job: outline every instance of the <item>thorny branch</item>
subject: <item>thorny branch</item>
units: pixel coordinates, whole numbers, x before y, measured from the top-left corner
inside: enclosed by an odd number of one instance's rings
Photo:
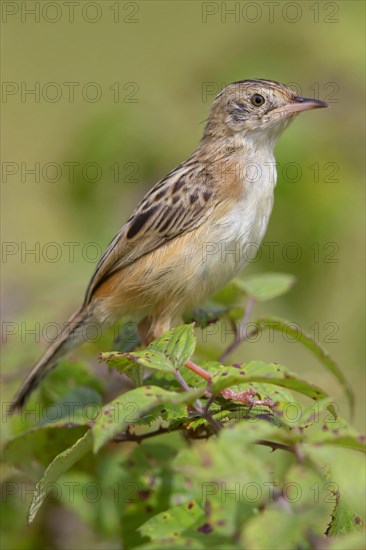
[[[145,440],[156,436],[171,433],[177,431],[184,430],[184,426],[181,425],[169,428],[161,427],[154,431],[141,434],[137,434],[133,433],[128,430],[117,435],[112,441],[118,443],[125,442],[135,442],[140,443]],[[297,453],[294,445],[287,445],[280,443],[267,440],[258,440],[257,444],[264,446],[270,447],[272,451],[281,450],[295,454]],[[205,435],[197,435],[194,430],[185,430],[185,434],[191,439],[206,439],[212,435],[206,432]]]

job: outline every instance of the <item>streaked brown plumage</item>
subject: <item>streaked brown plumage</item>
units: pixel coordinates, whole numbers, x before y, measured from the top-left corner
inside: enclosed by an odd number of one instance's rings
[[[85,340],[88,324],[97,322],[103,325],[130,316],[143,326],[150,340],[160,336],[183,314],[202,302],[230,280],[248,261],[247,247],[251,244],[259,245],[264,235],[273,204],[273,192],[276,181],[273,148],[278,137],[297,113],[304,110],[327,106],[323,102],[297,97],[293,90],[274,81],[260,80],[247,80],[228,85],[214,100],[201,142],[189,159],[178,166],[149,191],[113,240],[99,262],[88,286],[82,306],[70,319],[59,339],[49,348],[27,377],[12,403],[11,411],[22,407],[32,391],[65,353]],[[249,176],[248,167],[257,169],[257,178]],[[217,253],[206,253],[212,244]],[[240,253],[232,254],[231,247],[237,247]]]

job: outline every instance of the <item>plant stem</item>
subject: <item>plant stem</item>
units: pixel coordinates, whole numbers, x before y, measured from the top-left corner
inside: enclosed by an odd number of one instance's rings
[[[207,406],[204,408],[200,400],[197,400],[194,406],[194,410],[201,416],[206,419],[211,426],[214,432],[218,433],[222,428],[221,424],[215,419],[214,419],[209,411]],[[191,389],[186,382],[180,373],[178,369],[175,369],[174,372],[176,378],[181,385],[185,391],[190,391]],[[198,369],[203,372],[209,377],[208,379],[210,382],[211,378],[208,372],[203,369],[191,361],[188,362],[193,365]],[[195,369],[194,372],[198,372]],[[214,398],[214,396],[211,397]]]
[[[235,338],[234,340],[219,358],[219,362],[224,362],[231,353],[236,350],[237,347],[249,337],[252,333],[250,335],[246,334],[245,330],[248,324],[251,315],[256,303],[256,299],[252,296],[249,295],[244,315],[236,331]]]
[[[173,428],[160,428],[152,432],[149,432],[145,434],[134,434],[127,431],[121,433],[116,436],[112,441],[120,443],[123,442],[135,442],[139,443],[146,439],[151,438],[155,436],[166,434],[176,431],[183,430],[182,426],[177,426]],[[292,453],[295,453],[294,446],[292,445],[287,445],[267,440],[258,440],[256,443],[260,445],[270,447],[273,451],[277,450],[281,450]],[[187,434],[190,431],[186,431]],[[207,439],[206,435],[204,438]]]
[[[197,374],[199,376],[209,382],[211,379],[211,375],[204,369],[189,359],[185,364],[186,367]]]

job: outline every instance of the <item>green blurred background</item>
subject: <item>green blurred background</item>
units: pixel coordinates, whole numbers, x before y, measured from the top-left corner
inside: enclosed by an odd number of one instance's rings
[[[356,426],[363,429],[364,417],[364,34],[364,2],[155,2],[76,2],[73,15],[62,1],[57,9],[48,2],[40,2],[39,21],[20,4],[34,10],[35,2],[3,2],[2,102],[3,158],[2,196],[3,250],[3,353],[4,397],[8,401],[23,375],[45,346],[44,340],[37,341],[24,330],[51,322],[62,323],[80,302],[99,255],[148,188],[189,155],[199,142],[211,100],[223,85],[241,79],[260,77],[293,84],[301,94],[330,102],[332,109],[302,114],[284,134],[277,146],[278,176],[275,205],[260,258],[247,268],[246,274],[279,271],[296,274],[297,284],[288,295],[258,308],[258,312],[285,316],[314,334],[337,360],[357,394]],[[237,360],[260,359],[281,362],[326,389],[335,397],[345,417],[348,413],[342,390],[307,351],[277,335],[273,343],[265,334],[257,343],[246,343],[233,357]],[[25,173],[38,163],[39,176]],[[217,336],[210,346],[224,347]],[[18,333],[11,336],[5,332],[17,326]],[[70,163],[75,163],[74,177],[70,177]],[[24,93],[34,88],[37,95]]]

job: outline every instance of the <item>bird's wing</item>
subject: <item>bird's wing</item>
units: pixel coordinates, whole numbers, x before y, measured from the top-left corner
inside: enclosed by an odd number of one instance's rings
[[[171,240],[190,231],[203,223],[209,215],[215,206],[215,199],[212,192],[212,183],[210,175],[198,162],[188,161],[175,169],[149,191],[128,220],[122,227],[110,244],[99,262],[89,284],[84,301],[84,305],[89,303],[94,293],[111,275]]]

